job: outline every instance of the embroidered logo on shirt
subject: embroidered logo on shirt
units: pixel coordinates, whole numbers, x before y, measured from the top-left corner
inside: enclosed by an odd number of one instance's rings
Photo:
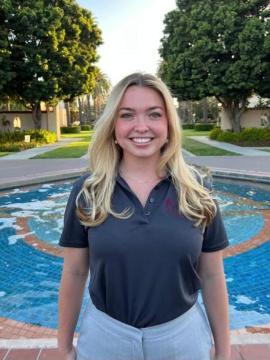
[[[179,212],[177,205],[171,198],[167,197],[166,199],[165,197],[164,203],[165,209],[167,213],[172,214],[179,217],[180,217],[184,216],[180,213]]]

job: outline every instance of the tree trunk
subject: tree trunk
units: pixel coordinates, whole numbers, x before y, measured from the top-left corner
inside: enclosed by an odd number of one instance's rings
[[[247,98],[243,98],[241,101],[237,100],[225,99],[218,98],[218,102],[219,101],[223,104],[223,109],[231,124],[232,131],[238,134],[241,130],[241,118],[243,114],[246,110],[247,100]]]
[[[82,101],[80,97],[78,97],[79,113],[79,119],[81,125],[83,122],[83,110]]]
[[[37,130],[41,129],[41,117],[42,115],[41,111],[40,102],[36,103],[35,103],[32,109],[32,117],[34,124],[35,129]]]
[[[70,127],[71,125],[71,120],[70,111],[70,107],[69,102],[65,102],[65,106],[67,119],[67,126]]]
[[[93,119],[92,118],[91,104],[90,97],[92,95],[88,94],[87,93],[87,98],[86,96],[87,102],[86,100],[87,104],[87,111],[86,109],[87,117],[87,123],[91,123]]]
[[[207,98],[205,98],[202,100],[203,116],[203,122],[207,123],[208,121],[208,102]]]

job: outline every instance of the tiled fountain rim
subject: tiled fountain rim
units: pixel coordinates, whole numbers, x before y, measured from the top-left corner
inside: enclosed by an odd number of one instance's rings
[[[9,181],[5,183],[0,183],[0,191],[9,190],[19,187],[29,186],[34,185],[43,184],[48,182],[55,181],[71,180],[87,172],[87,168],[82,169],[75,169],[72,171],[69,170],[66,172],[62,170],[61,172],[56,172],[37,174],[34,178],[25,176],[22,176],[17,178],[9,179]],[[241,170],[236,171],[235,169],[216,168],[212,168],[211,172],[214,178],[221,178],[247,181],[259,183],[270,184],[270,173]]]

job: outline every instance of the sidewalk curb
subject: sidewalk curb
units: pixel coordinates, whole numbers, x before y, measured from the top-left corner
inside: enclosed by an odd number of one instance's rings
[[[66,171],[62,170],[58,172],[53,171],[45,173],[36,173],[34,178],[32,177],[22,176],[5,181],[7,182],[0,183],[0,191],[12,189],[17,187],[26,186],[36,185],[44,183],[53,181],[70,180],[80,176],[87,172],[88,168],[89,167],[85,167],[72,170],[68,169]],[[270,174],[262,172],[250,172],[242,170],[235,171],[235,169],[212,168],[208,167],[212,175],[217,178],[232,179],[239,180],[248,181],[256,183],[257,182],[261,183],[270,184]]]
[[[4,339],[0,340],[0,349],[53,349],[57,348],[57,338],[37,338],[35,339]],[[270,342],[270,335],[268,334],[244,335],[246,334],[234,334],[235,330],[231,330],[231,345],[238,345],[268,345]],[[78,338],[76,336],[73,341],[74,346],[76,346]]]
[[[16,188],[14,187],[28,186],[40,184],[53,181],[69,180],[77,177],[84,174],[88,169],[86,166],[85,168],[70,170],[69,168],[66,172],[62,170],[58,174],[57,172],[43,173],[38,174],[38,173],[35,174],[35,178],[25,176],[21,176],[17,178],[13,178],[12,181],[8,181],[6,182],[0,183],[0,191],[2,190],[6,190]]]

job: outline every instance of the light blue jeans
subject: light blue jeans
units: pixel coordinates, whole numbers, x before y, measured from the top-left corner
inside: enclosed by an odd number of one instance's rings
[[[210,360],[210,352],[212,345],[212,334],[205,314],[198,302],[184,314],[168,322],[149,327],[141,328],[134,327],[119,321],[109,316],[95,307],[90,299],[83,316],[77,346],[77,360]]]

